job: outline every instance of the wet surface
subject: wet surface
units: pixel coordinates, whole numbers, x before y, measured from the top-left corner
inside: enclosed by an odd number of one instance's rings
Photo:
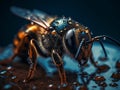
[[[30,66],[26,63],[24,63],[18,58],[17,57],[13,63],[6,66],[1,66],[0,64],[0,90],[119,90],[120,88],[120,47],[116,47],[112,45],[108,44],[105,44],[105,47],[107,51],[108,57],[107,59],[103,58],[104,56],[103,52],[99,44],[95,43],[93,47],[93,51],[95,62],[97,63],[98,67],[94,67],[89,60],[88,63],[84,66],[80,66],[77,62],[76,60],[70,58],[69,56],[65,55],[63,59],[64,59],[64,66],[66,73],[67,77],[68,85],[64,85],[62,86],[60,85],[60,81],[57,70],[53,63],[50,61],[53,61],[49,58],[38,58],[38,62],[37,69],[35,73],[35,77],[30,81],[28,83],[24,83],[23,81],[27,75],[29,67]],[[2,60],[12,55],[11,46],[8,46],[8,47],[3,50],[5,51],[1,51],[0,58],[0,60]]]

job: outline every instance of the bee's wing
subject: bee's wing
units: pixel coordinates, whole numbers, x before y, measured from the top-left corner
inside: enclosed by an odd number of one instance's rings
[[[47,21],[47,19],[52,18],[52,17],[47,14],[46,13],[39,10],[34,9],[33,12],[35,15],[44,20]]]
[[[18,16],[19,16],[26,19],[31,21],[41,26],[46,29],[48,29],[50,25],[46,22],[47,17],[46,19],[47,16],[48,18],[47,14],[45,14],[37,10],[34,10],[33,12],[26,9],[19,8],[14,6],[15,7],[11,7],[11,11]]]
[[[56,16],[51,16],[44,12],[39,10],[34,9],[32,13],[34,13],[34,15],[38,16],[40,18],[46,22],[48,23],[45,23],[49,25],[53,20],[54,20],[58,17]]]

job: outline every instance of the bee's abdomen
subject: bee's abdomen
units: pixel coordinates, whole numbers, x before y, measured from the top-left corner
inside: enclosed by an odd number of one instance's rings
[[[26,35],[26,31],[33,25],[29,24],[26,24],[28,25],[23,26],[18,32],[15,36],[13,42],[14,48],[17,48],[20,44],[23,39]]]
[[[13,45],[15,49],[16,48],[18,47],[20,43],[23,39],[25,35],[25,32],[23,31],[19,31],[15,37],[13,41]]]

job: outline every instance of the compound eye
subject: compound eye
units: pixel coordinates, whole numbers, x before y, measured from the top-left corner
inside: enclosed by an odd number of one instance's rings
[[[74,35],[74,31],[75,29],[74,28],[69,30],[68,31],[66,34],[66,39],[71,39],[72,37],[76,37]]]
[[[67,48],[70,53],[74,55],[75,54],[77,50],[75,36],[75,28],[71,29],[66,33],[66,34],[64,38],[65,47]]]

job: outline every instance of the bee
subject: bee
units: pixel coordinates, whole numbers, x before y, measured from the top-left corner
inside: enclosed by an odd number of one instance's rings
[[[96,63],[94,61],[92,49],[92,46],[93,42],[98,41],[100,44],[104,52],[106,58],[107,58],[107,54],[104,46],[101,40],[101,39],[106,38],[114,42],[118,45],[120,46],[120,43],[116,40],[108,36],[104,35],[97,36],[93,37],[89,29],[83,25],[74,20],[73,20],[70,18],[63,17],[51,16],[41,11],[37,10],[30,11],[30,10],[20,8],[16,7],[12,7],[11,10],[12,12],[18,16],[23,18],[31,22],[32,23],[28,24],[21,28],[13,42],[14,48],[14,55],[9,58],[6,60],[1,61],[0,64],[8,64],[13,61],[16,56],[18,56],[27,60],[30,65],[27,77],[25,78],[24,82],[28,82],[29,80],[33,78],[35,70],[36,70],[37,58],[38,55],[45,58],[50,57],[57,68],[58,70],[61,83],[61,85],[67,84],[66,74],[63,65],[64,67],[64,64],[62,58],[64,54],[66,54],[78,61],[78,63],[82,66],[84,66],[87,62],[89,60],[92,62],[95,67],[97,67]]]

